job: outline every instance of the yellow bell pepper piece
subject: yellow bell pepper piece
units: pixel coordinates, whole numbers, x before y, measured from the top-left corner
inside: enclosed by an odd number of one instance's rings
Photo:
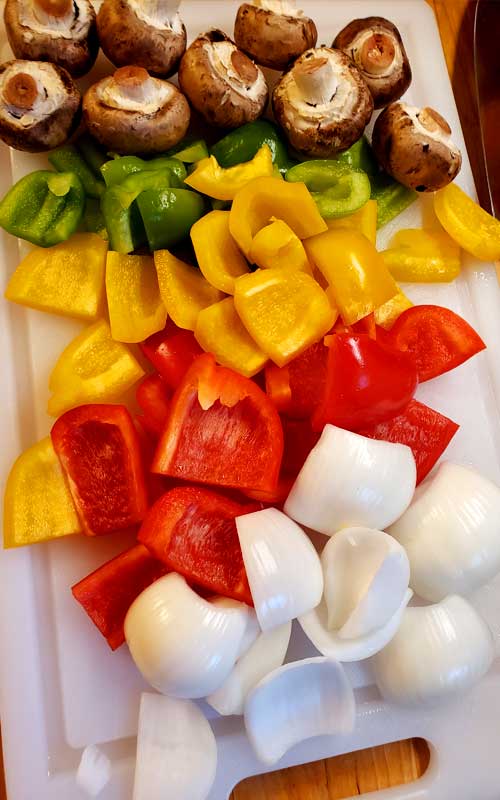
[[[167,250],[160,250],[153,255],[157,272],[161,296],[169,315],[178,327],[194,331],[199,313],[205,308],[218,302],[223,298],[222,292],[212,286],[203,276],[200,271],[178,259]]]
[[[478,259],[488,261],[500,261],[500,222],[485,211],[455,184],[451,183],[434,194],[434,209],[442,226],[458,245]]]
[[[251,182],[238,192],[233,202],[230,214],[230,232],[244,254],[249,258],[253,237],[274,218],[284,220],[301,240],[321,233],[327,230],[327,226],[320,214],[314,201],[305,184],[287,182],[273,177],[268,178],[259,178]]]
[[[153,258],[145,255],[126,255],[112,251],[108,253],[106,269],[106,288],[112,337],[117,341],[129,343],[142,342],[152,334],[164,328],[168,316],[160,294],[157,275],[154,266]]]
[[[8,477],[4,501],[4,548],[12,548],[49,540],[81,532],[81,526],[61,467],[52,445],[51,438],[47,437],[24,452],[15,462]]]
[[[445,231],[427,231],[419,229],[405,229],[397,232],[392,239],[389,248],[381,253],[387,267],[396,280],[406,282],[447,282],[455,280],[460,273],[461,263],[460,248]]]
[[[323,274],[332,290],[333,296],[345,324],[350,325],[366,316],[398,294],[399,289],[384,263],[382,257],[363,234],[346,229],[330,230],[305,241],[306,252],[311,260]]]
[[[312,275],[312,270],[302,242],[285,221],[272,218],[272,222],[257,232],[252,241],[250,252],[250,260],[255,264],[264,269],[274,268],[292,270],[300,270]]]
[[[240,190],[255,178],[273,176],[273,163],[271,150],[266,143],[258,151],[252,160],[226,169],[220,166],[213,155],[198,162],[195,169],[184,181],[190,187],[212,198],[223,201],[232,201],[239,190]]]
[[[237,279],[234,300],[236,309],[244,325],[252,338],[262,350],[280,367],[284,366],[318,340],[331,329],[334,319],[334,314],[326,294],[312,277],[300,271],[288,272],[281,269],[265,269]]]
[[[201,347],[207,352],[212,353],[219,364],[230,368],[247,377],[252,377],[262,369],[268,360],[266,355],[259,349],[243,325],[236,311],[233,298],[229,297],[203,310],[199,313],[194,335]]]
[[[108,244],[100,236],[90,233],[74,234],[68,241],[48,248],[36,248],[23,259],[10,279],[5,294],[6,298],[13,302],[39,310],[85,320],[95,320],[101,315],[104,298],[104,276]]]
[[[225,293],[234,294],[234,282],[236,278],[249,272],[248,265],[230,233],[229,226],[229,211],[215,210],[200,218],[193,226],[190,233],[199,267],[206,280],[214,287]]]
[[[404,293],[401,289],[400,289],[397,295],[374,311],[375,323],[387,330],[390,330],[398,318],[404,311],[413,306],[412,302]]]
[[[357,231],[365,235],[370,242],[375,245],[377,236],[377,202],[374,200],[369,200],[362,208],[350,215],[335,219],[330,219],[326,220],[328,228],[333,230],[344,229],[348,229]]]
[[[48,402],[48,413],[52,416],[58,416],[68,410],[81,404],[113,400],[125,392],[144,375],[144,371],[127,347],[112,338],[109,324],[103,319],[84,330],[63,351],[52,372],[49,381],[49,389],[52,395]]]

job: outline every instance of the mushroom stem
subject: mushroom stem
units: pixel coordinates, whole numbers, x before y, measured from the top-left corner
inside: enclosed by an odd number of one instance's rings
[[[33,0],[33,5],[36,17],[42,22],[46,22],[47,18],[60,19],[72,14],[73,8],[73,4],[72,0]]]
[[[114,73],[113,80],[115,86],[123,98],[131,100],[135,102],[140,102],[147,99],[148,94],[152,88],[153,81],[146,69],[139,67],[132,66],[128,67],[123,67],[119,69]]]
[[[329,59],[324,57],[306,60],[294,68],[294,76],[297,87],[305,102],[311,105],[324,105],[329,104],[337,91],[338,83],[335,72]]]
[[[385,74],[391,67],[396,56],[396,51],[394,41],[392,37],[384,33],[377,32],[371,34],[364,42],[360,51],[360,61],[362,69],[368,73],[375,76]]]
[[[11,77],[6,83],[3,89],[3,99],[11,107],[22,111],[26,111],[32,108],[38,96],[39,92],[37,84],[34,78],[29,74],[20,72]]]

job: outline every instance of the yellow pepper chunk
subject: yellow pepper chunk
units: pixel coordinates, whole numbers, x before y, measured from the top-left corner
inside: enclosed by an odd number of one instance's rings
[[[190,233],[199,267],[206,280],[214,287],[227,294],[234,294],[234,280],[249,271],[247,262],[232,237],[229,228],[229,211],[214,210],[201,218],[193,225]]]
[[[488,261],[500,261],[500,221],[491,216],[469,197],[458,185],[452,183],[434,194],[434,209],[442,226],[458,245],[478,259]]]
[[[100,236],[90,233],[74,234],[68,241],[48,248],[36,248],[23,259],[10,279],[5,294],[6,298],[13,302],[39,310],[70,317],[93,321],[101,315],[104,298],[104,277],[108,244]]]
[[[233,369],[246,377],[252,377],[262,369],[268,360],[266,355],[260,350],[243,325],[236,311],[233,298],[229,297],[203,310],[199,313],[195,331],[195,337],[202,348],[207,352],[212,353],[219,364]]]
[[[249,259],[263,269],[274,269],[300,270],[312,274],[311,266],[308,259],[302,242],[285,221],[272,218],[272,222],[257,232],[252,241]]]
[[[348,229],[357,231],[363,234],[372,244],[376,245],[377,231],[377,202],[374,200],[369,200],[362,208],[352,214],[344,217],[325,220],[329,229]]]
[[[305,247],[309,257],[325,277],[332,291],[335,302],[345,324],[350,325],[366,316],[398,294],[399,288],[385,265],[382,257],[363,234],[346,229],[330,230],[305,241]]]
[[[334,314],[326,294],[312,277],[300,271],[288,272],[281,269],[266,269],[237,279],[234,300],[236,309],[244,325],[252,338],[262,350],[280,367],[284,366],[318,340],[331,329],[334,319]]]
[[[52,372],[49,381],[49,389],[52,395],[48,402],[48,413],[52,416],[58,416],[68,410],[81,404],[113,400],[125,392],[144,375],[144,371],[127,347],[112,338],[109,324],[103,319],[84,330],[63,351]]]
[[[398,231],[392,239],[389,248],[381,253],[385,263],[391,273],[396,280],[406,282],[447,282],[455,280],[460,273],[461,263],[460,248],[445,231],[427,231],[419,229],[408,229]]]
[[[258,151],[252,160],[226,169],[220,166],[213,155],[198,162],[194,171],[185,179],[185,183],[192,188],[212,198],[223,201],[231,201],[240,190],[255,178],[272,176],[274,170],[271,150],[266,143]]]
[[[60,464],[52,445],[51,438],[47,437],[24,452],[15,462],[8,477],[4,501],[4,548],[12,548],[49,540],[81,532],[81,526]]]
[[[244,254],[249,258],[253,237],[275,217],[284,221],[301,240],[327,231],[327,225],[321,216],[313,199],[305,184],[286,182],[274,177],[259,178],[249,183],[236,194],[230,213],[230,232]]]
[[[153,257],[147,256],[126,255],[112,251],[108,253],[106,269],[106,287],[112,338],[119,342],[134,343],[143,341],[152,334],[164,328],[168,316],[161,298]]]
[[[397,295],[374,311],[374,315],[376,324],[388,330],[392,327],[398,318],[404,311],[413,306],[412,302],[404,293],[401,289],[400,289]]]
[[[178,259],[167,250],[160,250],[153,255],[157,272],[161,296],[169,315],[178,327],[194,331],[199,314],[203,309],[220,301],[223,297],[222,292],[212,286],[203,276],[200,271]]]

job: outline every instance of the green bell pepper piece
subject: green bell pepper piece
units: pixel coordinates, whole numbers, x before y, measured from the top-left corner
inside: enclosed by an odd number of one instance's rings
[[[371,146],[366,138],[363,135],[358,141],[347,150],[337,155],[336,160],[353,170],[360,170],[366,173],[370,176],[378,174],[379,170],[378,164],[373,154]]]
[[[16,183],[0,202],[0,226],[8,232],[41,247],[48,247],[66,240],[77,230],[83,216],[85,203],[85,192],[79,177],[72,173],[56,173],[46,170],[41,170],[29,174]]]
[[[180,241],[188,235],[192,226],[206,212],[205,203],[202,196],[197,193],[185,189],[171,188],[159,190],[152,189],[145,191],[138,197],[137,202],[146,232],[149,245],[151,251],[166,249]]]
[[[100,201],[94,198],[87,197],[82,223],[82,228],[85,232],[96,233],[106,240],[109,238],[103,213],[101,207]]]
[[[86,163],[98,178],[102,178],[101,168],[108,160],[108,158],[104,152],[92,138],[88,135],[84,135],[77,140],[77,147]]]
[[[377,228],[381,228],[401,213],[417,199],[418,195],[415,191],[404,186],[385,173],[379,173],[378,175],[371,178],[371,199],[377,200],[377,207],[378,211],[377,220]]]
[[[322,217],[326,219],[338,218],[352,214],[364,205],[370,198],[370,181],[366,173],[349,169],[346,165],[335,160],[328,160],[324,159],[304,162],[288,170],[285,177],[288,182],[304,182],[312,195]]]
[[[122,183],[126,179],[130,176],[137,173],[155,171],[168,169],[171,174],[171,184],[181,187],[187,175],[184,165],[178,158],[160,157],[147,161],[135,156],[123,156],[107,162],[101,167],[101,172],[108,188]]]
[[[197,140],[183,140],[178,145],[167,152],[165,156],[170,157],[174,156],[184,163],[193,164],[200,160],[209,156],[208,148],[205,141],[201,139]]]
[[[103,193],[105,189],[105,185],[102,179],[100,180],[95,176],[74,145],[67,145],[53,151],[48,157],[49,163],[59,172],[71,172],[78,175],[88,197],[99,198]]]
[[[281,172],[285,172],[291,165],[286,145],[277,128],[272,122],[260,119],[243,125],[228,134],[211,148],[211,154],[214,155],[221,167],[228,168],[252,160],[258,151],[264,144],[268,145],[272,153],[273,163],[277,164]]]

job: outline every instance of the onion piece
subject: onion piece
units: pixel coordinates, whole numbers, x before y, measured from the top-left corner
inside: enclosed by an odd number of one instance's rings
[[[267,675],[282,665],[284,661],[290,640],[292,626],[290,621],[283,625],[276,627],[269,631],[261,633],[249,650],[238,661],[225,683],[215,692],[206,698],[207,702],[221,715],[239,715],[243,714],[245,700],[249,692]]]
[[[422,607],[410,607],[406,609],[398,631],[388,646],[374,657],[372,664],[376,683],[383,696],[389,701],[410,706],[422,704],[431,705],[461,694],[475,684],[487,671],[492,663],[494,652],[492,635],[484,621],[464,598],[455,595],[448,597],[438,604]]]
[[[89,745],[84,749],[77,772],[76,781],[80,788],[84,791],[91,797],[97,797],[109,782],[111,778],[111,763],[108,757],[95,745]]]
[[[247,697],[244,712],[245,724],[248,736],[258,758],[265,764],[274,764],[294,745],[310,737],[352,732],[355,720],[355,702],[352,688],[341,665],[327,658],[318,657],[291,663],[281,667],[262,680]]]
[[[346,527],[363,526],[382,530],[397,520],[410,504],[416,486],[416,468],[412,450],[403,445],[370,439],[330,425],[326,425],[320,439],[309,455],[292,488],[284,507],[285,512],[299,523],[329,536]]]
[[[141,697],[133,800],[165,800],[170,797],[179,800],[206,800],[215,779],[217,761],[217,744],[210,725],[201,711],[193,702],[144,692]]]
[[[276,508],[269,508],[235,518],[246,571],[259,623],[264,632],[285,623],[313,608],[320,602],[323,590],[323,577],[320,560],[311,542],[301,528]]]
[[[468,594],[487,582],[500,571],[500,488],[473,470],[457,464],[446,462],[441,464],[436,474],[425,481],[417,490],[410,506],[400,519],[388,530],[407,551],[411,568],[410,584],[416,593],[424,599],[435,602],[439,601],[449,594]]]

